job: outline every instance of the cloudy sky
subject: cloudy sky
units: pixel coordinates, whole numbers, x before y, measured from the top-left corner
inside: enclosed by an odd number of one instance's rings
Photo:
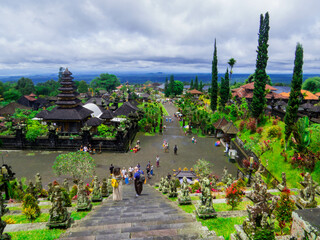
[[[270,15],[270,29],[268,73],[292,73],[296,42],[302,43],[304,50],[304,73],[320,73],[320,0],[314,0],[200,0],[185,0],[155,1],[149,0],[86,0],[53,0],[49,1],[33,0],[14,0],[2,2],[0,10],[0,74],[56,72],[60,66],[68,67],[73,71],[100,71],[189,72],[211,72],[211,65],[214,39],[217,38],[219,72],[224,72],[231,57],[235,58],[237,62],[234,68],[234,73],[250,73],[254,71],[255,64],[259,23],[259,15],[268,11]]]

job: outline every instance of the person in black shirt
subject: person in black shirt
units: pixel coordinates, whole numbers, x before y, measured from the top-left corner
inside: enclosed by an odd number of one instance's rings
[[[114,174],[113,173],[114,167],[112,163],[109,169],[110,171],[110,175]]]

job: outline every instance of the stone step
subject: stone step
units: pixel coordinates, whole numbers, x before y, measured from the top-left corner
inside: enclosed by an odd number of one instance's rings
[[[63,235],[62,239],[69,240],[77,239],[78,240],[119,239],[134,239],[138,240],[155,239],[163,240],[166,239],[170,240],[181,239],[204,239],[219,239],[215,234],[208,236],[208,230],[190,214],[186,213],[172,202],[168,200],[166,196],[161,194],[150,186],[145,185],[143,191],[144,195],[140,196],[136,199],[134,190],[132,186],[123,186],[123,201],[114,202],[111,197],[105,201],[86,217],[71,228]]]

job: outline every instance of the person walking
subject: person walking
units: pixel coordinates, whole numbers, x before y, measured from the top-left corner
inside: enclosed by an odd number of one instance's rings
[[[150,161],[149,161],[146,167],[146,171],[147,173],[148,179],[150,179],[150,175],[151,165]]]
[[[110,175],[114,174],[113,173],[114,167],[112,163],[109,169],[110,171]]]
[[[150,173],[152,177],[153,175],[153,165],[151,163]]]
[[[177,155],[177,149],[178,151],[177,145],[175,145],[174,150],[174,154]]]
[[[143,189],[143,184],[145,179],[142,178],[145,178],[141,169],[140,171],[138,167],[135,167],[134,182],[136,194],[136,197],[140,196]]]
[[[125,176],[127,172],[125,168],[126,167],[123,167],[122,171],[123,181],[125,178]]]
[[[112,181],[113,193],[113,201],[118,201],[122,200],[122,178],[123,178],[122,174],[120,170],[120,168],[116,167],[118,168],[114,168],[113,173]]]
[[[160,158],[157,154],[156,159],[156,166],[159,167],[160,165]]]
[[[132,166],[130,166],[128,170],[129,174],[129,180],[132,180],[133,178],[133,172],[134,170]]]

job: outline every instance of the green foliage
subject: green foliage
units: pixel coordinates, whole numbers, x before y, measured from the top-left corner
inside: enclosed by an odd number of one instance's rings
[[[179,95],[182,94],[184,86],[182,82],[180,81],[175,81],[173,75],[170,76],[170,80],[169,84],[166,77],[165,90],[165,95],[166,97]]]
[[[228,62],[228,64],[230,67],[230,80],[231,82],[231,77],[233,73],[233,68],[236,63],[236,60],[234,58],[230,58]]]
[[[255,82],[255,73],[254,73],[250,75],[249,76],[245,81],[244,83],[246,84],[248,83]],[[266,82],[266,84],[271,85],[273,85],[271,79],[269,75],[267,75]]]
[[[115,75],[106,73],[102,73],[99,77],[97,77],[90,82],[90,86],[93,88],[101,88],[108,91],[111,91],[116,89],[116,87],[120,85],[120,81],[118,79]]]
[[[278,136],[279,134],[280,131],[281,133],[281,127],[277,125],[274,125],[270,127],[267,129],[267,136],[271,138],[274,138]]]
[[[198,181],[196,182],[192,185],[191,186],[192,193],[196,192],[197,190],[201,189],[200,183]]]
[[[293,200],[291,199],[290,198],[291,193],[289,189],[285,188],[281,193],[280,197],[275,208],[275,215],[282,233],[282,229],[289,223],[291,226],[292,218],[292,213],[294,209],[295,211],[295,204]]]
[[[52,168],[53,168],[54,173],[59,176],[62,175],[70,175],[76,180],[84,180],[94,175],[96,165],[94,160],[90,155],[88,152],[84,152],[78,151],[76,152],[72,152],[65,154],[60,154],[56,159]]]
[[[267,11],[264,18],[262,13],[260,17],[260,22],[258,46],[256,66],[255,75],[255,80],[254,84],[253,97],[251,106],[252,116],[257,119],[263,114],[266,101],[266,93],[265,89],[267,76],[266,71],[267,64],[268,58],[268,49],[269,27],[269,15]]]
[[[26,138],[27,140],[32,142],[36,140],[37,137],[45,135],[48,133],[48,129],[47,125],[43,125],[38,122],[40,121],[34,120],[28,120],[27,127]]]
[[[222,108],[224,108],[229,99],[230,94],[229,79],[229,75],[228,68],[226,72],[224,78],[221,78],[221,86],[220,90],[221,104]]]
[[[154,133],[159,131],[162,120],[163,114],[163,105],[156,102],[152,102],[154,103],[145,103],[143,107],[143,116],[142,118],[138,123],[140,131],[151,133],[152,132]]]
[[[231,184],[231,186],[226,189],[226,194],[227,204],[231,206],[232,208],[232,210],[240,204],[245,194],[241,186],[236,183],[238,182],[235,182]]]
[[[98,129],[98,133],[100,137],[105,137],[103,138],[110,137],[114,137],[115,135],[115,130],[114,126],[110,126],[102,124],[100,125],[99,125],[97,129]]]
[[[286,109],[286,114],[284,119],[285,125],[286,123],[285,130],[285,138],[287,142],[293,130],[293,127],[296,121],[298,109],[300,104],[301,87],[303,78],[302,74],[303,60],[303,50],[302,45],[298,43],[296,47],[295,58],[293,77],[292,79],[290,95],[287,108]]]
[[[14,232],[10,232],[9,235],[10,235],[12,239],[19,240],[32,240],[37,239],[48,240],[52,240],[57,239],[59,238],[61,234],[65,232],[65,230],[57,229],[41,229],[37,230],[23,231]]]
[[[165,85],[164,92],[166,97],[169,97],[170,93],[169,95],[169,86],[168,79],[166,76]]]
[[[214,49],[212,65],[212,74],[211,93],[211,98],[210,107],[213,112],[217,109],[218,91],[218,64],[217,53],[216,42],[216,38],[214,44]]]
[[[194,84],[193,88],[199,90],[199,85],[198,78],[196,75]]]
[[[264,229],[258,228],[260,229],[257,229],[253,238],[253,240],[274,240],[275,238],[274,232],[268,229]]]
[[[207,177],[211,174],[212,170],[211,169],[213,166],[213,164],[208,161],[207,161],[204,159],[198,159],[196,162],[195,166],[194,164],[193,167],[194,171],[199,178],[202,178]]]
[[[72,205],[70,196],[66,190],[65,188],[61,188],[63,196],[65,203],[65,207],[71,207]]]
[[[23,207],[23,213],[26,217],[28,219],[32,221],[33,220],[40,216],[41,212],[36,199],[33,195],[29,194],[26,194],[23,198],[22,209]]]
[[[19,99],[22,95],[18,90],[14,89],[11,89],[3,93],[3,98],[7,101],[15,101]]]
[[[89,87],[87,83],[83,80],[79,82],[78,91],[80,93],[84,93],[88,92],[88,87]]]
[[[309,122],[309,118],[305,116],[304,117],[299,119],[296,123],[293,129],[293,134],[297,143],[295,146],[296,146],[298,151],[303,152],[306,150],[310,143],[311,138],[310,137]]]
[[[310,150],[315,153],[319,152],[320,150],[319,145],[320,147],[320,124],[313,124],[309,127],[311,135],[311,139],[309,147]]]
[[[35,88],[36,88],[36,91],[37,95],[54,96],[55,96],[59,93],[58,89],[60,86],[59,82],[51,79],[43,83],[38,83]]]
[[[313,92],[320,92],[320,77],[316,76],[318,77],[315,77],[309,78],[304,81],[302,85],[302,89],[307,90]]]
[[[70,197],[71,200],[74,196],[78,195],[77,194],[77,190],[78,192],[77,185],[74,185],[71,190],[69,195]]]
[[[31,79],[22,77],[22,78],[19,79],[17,83],[16,89],[23,95],[28,95],[35,91],[35,88],[32,80]]]

